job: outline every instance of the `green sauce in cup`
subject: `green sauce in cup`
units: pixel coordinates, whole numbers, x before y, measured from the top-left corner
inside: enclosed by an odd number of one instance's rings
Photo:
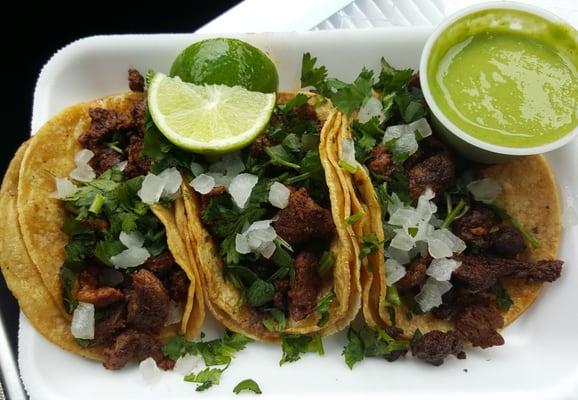
[[[507,147],[533,147],[553,142],[575,129],[578,124],[578,33],[567,25],[554,23],[536,15],[513,9],[488,9],[467,16],[456,21],[442,33],[432,48],[427,69],[427,73],[431,94],[443,114],[459,128],[468,134],[485,142]]]

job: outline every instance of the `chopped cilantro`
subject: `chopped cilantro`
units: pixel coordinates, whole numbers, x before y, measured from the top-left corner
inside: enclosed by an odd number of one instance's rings
[[[362,211],[356,212],[358,213],[353,214],[345,219],[345,223],[348,225],[352,225],[361,220],[365,215],[366,214]]]
[[[384,241],[379,241],[375,233],[373,231],[372,233],[365,235],[361,238],[360,259],[362,259],[368,256],[377,250],[383,245]]]
[[[540,242],[533,236],[531,232],[524,228],[515,218],[511,216],[503,206],[496,202],[490,205],[489,205],[492,209],[502,220],[516,229],[520,232],[528,244],[534,249],[540,247]]]
[[[491,288],[496,297],[496,304],[500,310],[505,312],[509,310],[513,303],[511,298],[504,287],[499,281]]]
[[[78,304],[72,292],[75,283],[77,278],[77,273],[69,268],[63,265],[60,270],[60,277],[62,285],[62,291],[64,307],[68,313],[72,313]]]
[[[308,96],[302,93],[299,93],[293,98],[288,101],[283,105],[282,104],[282,109],[283,113],[287,114],[305,104],[308,102]]]
[[[125,250],[125,246],[118,240],[104,240],[98,242],[95,248],[94,254],[100,261],[106,265],[111,266],[110,258],[116,255]]]
[[[338,110],[348,115],[360,108],[364,100],[372,95],[372,90],[374,82],[374,72],[363,67],[362,71],[352,84],[344,84],[330,97],[333,103]]]
[[[164,355],[172,359],[172,360],[176,360],[181,357],[189,354],[196,355],[198,354],[197,343],[188,341],[181,335],[177,335],[164,345],[162,349]]]
[[[327,77],[327,70],[325,66],[315,67],[316,62],[317,58],[311,56],[310,53],[304,53],[302,59],[301,82],[301,87],[305,87],[312,86],[316,88],[322,95],[326,95],[327,89],[327,85],[326,81]]]
[[[270,314],[272,318],[267,318],[262,320],[262,324],[264,325],[266,329],[273,332],[277,331],[281,331],[285,328],[286,324],[286,320],[284,312],[276,308],[272,308],[267,310]]]
[[[322,276],[328,271],[333,268],[335,261],[333,255],[330,251],[325,251],[321,257],[319,265],[317,269],[319,275]]]
[[[393,338],[381,329],[373,330],[367,327],[363,327],[357,331],[352,327],[350,327],[347,334],[348,342],[344,348],[342,353],[349,368],[352,369],[355,364],[367,357],[373,357],[386,356],[395,351],[406,350],[410,344],[407,340],[397,340]]]
[[[346,363],[351,370],[355,364],[360,361],[364,359],[364,350],[363,343],[357,332],[351,327],[350,327],[347,333],[347,337],[348,341],[342,352]]]
[[[336,297],[335,293],[332,291],[322,298],[319,302],[315,309],[316,312],[320,313],[320,318],[317,323],[317,327],[322,327],[328,322],[330,315],[329,309]]]
[[[191,374],[184,377],[184,381],[189,382],[197,383],[201,384],[196,387],[196,391],[203,391],[208,389],[214,385],[218,385],[220,381],[221,376],[223,372],[226,368],[222,369],[216,368],[206,368],[197,374]]]
[[[256,394],[262,394],[262,392],[259,386],[254,380],[250,379],[245,379],[237,384],[233,390],[234,394],[238,394],[242,391],[251,391],[255,393]]]
[[[320,355],[324,355],[324,351],[320,335],[309,336],[303,335],[284,335],[282,338],[282,347],[283,355],[279,363],[281,365],[288,362],[294,362],[300,359],[302,354],[309,352],[316,352]]]
[[[275,292],[275,288],[273,284],[269,282],[265,281],[261,279],[257,279],[249,288],[247,291],[247,300],[248,304],[254,307],[258,307],[270,302],[273,298]]]

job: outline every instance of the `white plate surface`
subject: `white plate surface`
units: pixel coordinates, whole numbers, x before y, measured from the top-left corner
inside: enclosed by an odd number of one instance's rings
[[[232,398],[232,388],[242,379],[254,378],[265,392],[260,399],[344,399],[357,398],[500,399],[569,399],[578,397],[578,341],[575,334],[578,329],[575,307],[578,302],[578,248],[578,233],[576,213],[578,206],[578,141],[568,146],[548,155],[557,176],[562,194],[565,224],[560,257],[567,261],[561,280],[547,287],[533,307],[504,332],[506,346],[485,350],[470,350],[466,361],[451,358],[442,366],[437,368],[422,364],[411,357],[391,364],[381,359],[367,359],[350,371],[342,360],[341,349],[345,342],[343,333],[325,340],[326,354],[323,358],[309,353],[296,363],[277,366],[282,352],[279,347],[254,343],[238,355],[224,375],[221,384],[204,393],[195,393],[193,384],[183,382],[181,376],[167,372],[159,383],[151,387],[144,384],[137,369],[133,366],[117,372],[106,371],[101,365],[64,352],[35,332],[25,317],[21,317],[19,344],[19,361],[23,380],[32,400],[93,399],[149,399]],[[137,35],[96,37],[78,41],[58,52],[42,71],[35,91],[32,127],[34,131],[54,113],[68,105],[126,89],[126,70],[134,66],[144,73],[150,68],[167,72],[171,62],[183,47],[207,35]],[[380,57],[384,56],[396,66],[417,67],[421,50],[430,32],[429,28],[387,28],[368,31],[340,31],[235,35],[265,50],[278,65],[281,89],[298,89],[302,53],[309,51],[328,67],[331,76],[351,81],[364,65],[378,70]],[[212,337],[220,330],[209,320],[204,330]]]

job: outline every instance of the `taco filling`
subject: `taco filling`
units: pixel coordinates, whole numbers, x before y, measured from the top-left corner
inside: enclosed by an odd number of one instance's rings
[[[336,230],[331,211],[329,194],[319,152],[320,134],[322,123],[305,95],[301,94],[283,104],[277,105],[267,128],[249,147],[213,160],[201,160],[191,186],[200,196],[200,216],[203,225],[215,240],[222,262],[222,274],[241,294],[243,303],[253,309],[258,330],[281,331],[288,321],[300,322],[315,313],[320,327],[326,322],[328,317],[319,312],[319,303],[325,300],[327,309],[334,296],[331,291],[333,258],[330,247]]]
[[[165,327],[182,323],[191,283],[185,269],[177,263],[168,245],[166,227],[152,210],[151,192],[157,191],[160,199],[168,205],[178,194],[181,177],[176,169],[170,168],[157,175],[149,174],[151,160],[142,154],[146,108],[144,96],[136,96],[132,104],[130,114],[115,109],[89,108],[90,127],[77,138],[82,147],[75,155],[76,168],[69,174],[75,183],[65,178],[57,178],[57,191],[53,196],[62,199],[66,214],[62,230],[70,237],[66,246],[66,259],[60,271],[63,301],[67,311],[72,314],[71,331],[80,346],[104,346],[104,366],[109,369],[120,369],[131,359],[142,360],[151,356],[162,369],[171,369],[175,363],[163,355],[158,337]],[[145,79],[136,71],[132,69],[129,73],[130,89],[142,93]],[[151,176],[160,181],[155,185],[150,185]]]

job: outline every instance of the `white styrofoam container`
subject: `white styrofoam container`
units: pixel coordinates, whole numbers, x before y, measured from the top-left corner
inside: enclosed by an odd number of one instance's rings
[[[232,388],[242,379],[254,378],[264,391],[262,399],[348,399],[352,398],[439,399],[569,399],[578,397],[578,341],[575,337],[578,325],[574,307],[578,302],[578,233],[576,214],[578,203],[578,175],[575,161],[578,157],[577,141],[548,155],[559,182],[564,208],[565,226],[560,257],[567,262],[561,280],[547,287],[538,301],[517,321],[504,331],[506,346],[485,350],[471,349],[465,362],[452,358],[439,368],[426,365],[410,357],[391,364],[381,359],[369,359],[348,370],[340,352],[345,342],[344,333],[325,339],[326,355],[322,357],[309,353],[296,363],[278,366],[281,353],[279,346],[254,343],[240,353],[223,376],[221,384],[202,394],[195,393],[193,384],[185,383],[176,373],[166,373],[157,385],[145,386],[135,366],[116,372],[107,371],[99,364],[62,351],[35,332],[25,317],[21,317],[19,344],[19,362],[23,380],[32,400],[93,399],[189,399],[195,396],[214,399],[232,398]],[[34,96],[33,131],[60,109],[68,105],[126,89],[126,70],[133,66],[145,72],[150,68],[167,72],[175,56],[190,43],[208,35],[143,35],[94,37],[78,41],[58,52],[42,70]],[[364,65],[378,70],[380,57],[385,56],[393,65],[417,67],[421,51],[430,32],[429,28],[387,28],[367,31],[339,31],[233,35],[264,49],[276,63],[280,74],[280,89],[298,89],[302,54],[309,51],[328,67],[331,76],[351,81]],[[210,337],[219,331],[213,320],[208,320],[204,329]]]

